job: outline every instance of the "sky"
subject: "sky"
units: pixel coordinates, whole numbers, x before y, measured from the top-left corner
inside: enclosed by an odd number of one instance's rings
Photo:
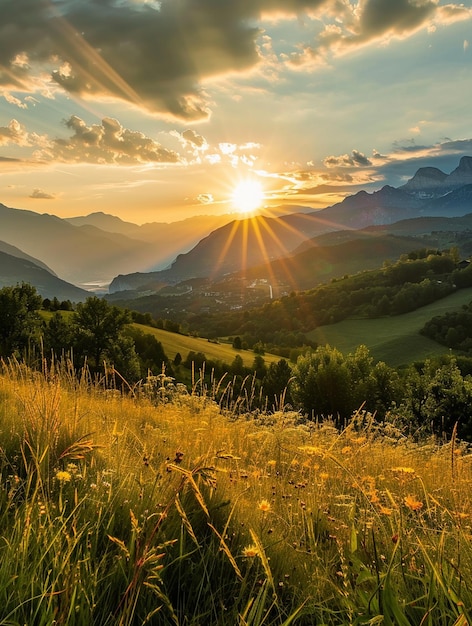
[[[362,189],[373,191],[387,184],[399,187],[422,166],[434,166],[450,174],[464,154],[472,157],[472,0],[459,3],[436,0],[0,0],[0,202],[8,206],[68,217],[102,211],[135,223],[178,221],[196,215],[237,214],[263,207],[274,212],[327,207]]]

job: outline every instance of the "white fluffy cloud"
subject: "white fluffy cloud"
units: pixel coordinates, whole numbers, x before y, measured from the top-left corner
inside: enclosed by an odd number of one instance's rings
[[[116,119],[106,118],[99,124],[87,125],[83,120],[76,116],[71,116],[66,122],[66,127],[74,133],[67,139],[56,139],[38,153],[38,157],[44,160],[52,160],[75,163],[122,164],[126,165],[135,164],[160,163],[176,163],[180,162],[180,156],[175,152],[164,147],[142,133],[124,128]]]
[[[8,126],[0,127],[0,146],[7,145],[28,146],[32,146],[29,134],[24,126],[19,123],[16,119],[12,119],[9,123]]]

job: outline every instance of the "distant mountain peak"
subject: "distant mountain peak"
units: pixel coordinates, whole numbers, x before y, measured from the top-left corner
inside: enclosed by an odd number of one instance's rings
[[[417,192],[430,193],[443,187],[445,182],[448,178],[448,175],[439,169],[434,167],[423,167],[418,169],[414,176],[404,185],[400,188],[408,192]]]
[[[463,183],[466,184],[472,182],[472,156],[463,156],[460,160],[459,165],[452,173],[451,171],[450,177],[459,177],[461,178],[465,176],[469,179],[467,183]]]

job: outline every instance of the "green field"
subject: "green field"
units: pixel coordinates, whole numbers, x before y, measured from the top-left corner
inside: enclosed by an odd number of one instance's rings
[[[251,350],[235,350],[230,343],[213,343],[204,338],[193,337],[179,334],[145,325],[137,324],[132,325],[145,333],[153,335],[161,343],[166,354],[169,359],[173,360],[176,354],[179,352],[184,360],[190,351],[204,353],[208,360],[219,361],[230,364],[234,361],[235,356],[239,354],[243,360],[244,367],[252,367],[256,354]],[[268,364],[279,361],[281,357],[276,355],[267,353],[262,356],[267,365]],[[53,314],[47,311],[40,311],[42,317],[47,323]],[[72,313],[65,311],[60,312],[67,319],[71,317]]]
[[[435,355],[448,353],[449,349],[421,335],[420,331],[426,322],[435,316],[456,310],[464,304],[468,304],[472,299],[472,288],[466,288],[459,291],[445,298],[407,314],[375,319],[350,319],[333,325],[320,327],[306,335],[312,340],[322,345],[327,344],[337,348],[345,354],[354,351],[358,345],[363,344],[367,346],[375,359],[381,360],[392,366],[403,365]]]
[[[211,342],[206,339],[177,334],[165,330],[153,328],[145,325],[135,324],[133,325],[146,333],[154,335],[161,344],[168,358],[173,360],[176,354],[179,352],[184,360],[190,351],[203,353],[209,360],[220,361],[229,364],[233,362],[236,355],[240,355],[243,360],[244,366],[251,367],[254,361],[255,353],[249,350],[235,350],[230,343],[215,343]],[[263,357],[266,363],[269,364],[280,360],[279,356],[266,353]]]

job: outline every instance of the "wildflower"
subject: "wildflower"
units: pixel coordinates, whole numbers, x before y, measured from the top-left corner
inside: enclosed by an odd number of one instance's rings
[[[380,505],[379,510],[380,513],[384,515],[390,516],[391,515],[393,511],[392,508],[386,507],[382,505]]]
[[[416,496],[409,495],[405,497],[404,502],[405,504],[410,510],[415,511],[422,509],[423,505],[424,504],[415,497]]]
[[[378,496],[376,491],[374,490],[373,490],[367,495],[369,495],[371,503],[378,503],[380,502],[380,498]]]
[[[271,505],[269,501],[265,499],[263,499],[259,504],[259,510],[263,512],[264,513],[268,512],[271,508]]]
[[[275,467],[276,465],[276,460],[269,460],[267,463],[268,466],[271,467]]]
[[[61,483],[66,483],[71,481],[72,476],[70,472],[66,471],[58,471],[56,474],[56,479]]]
[[[393,472],[409,474],[414,474],[415,472],[415,470],[413,468],[409,467],[395,467],[397,468],[392,468],[392,470]]]
[[[316,446],[310,446],[307,445],[303,446],[299,446],[298,449],[308,455],[314,455],[323,456],[324,452],[320,447]]]
[[[255,545],[251,545],[246,547],[243,549],[243,555],[244,557],[253,558],[259,555],[259,551],[257,547]]]

